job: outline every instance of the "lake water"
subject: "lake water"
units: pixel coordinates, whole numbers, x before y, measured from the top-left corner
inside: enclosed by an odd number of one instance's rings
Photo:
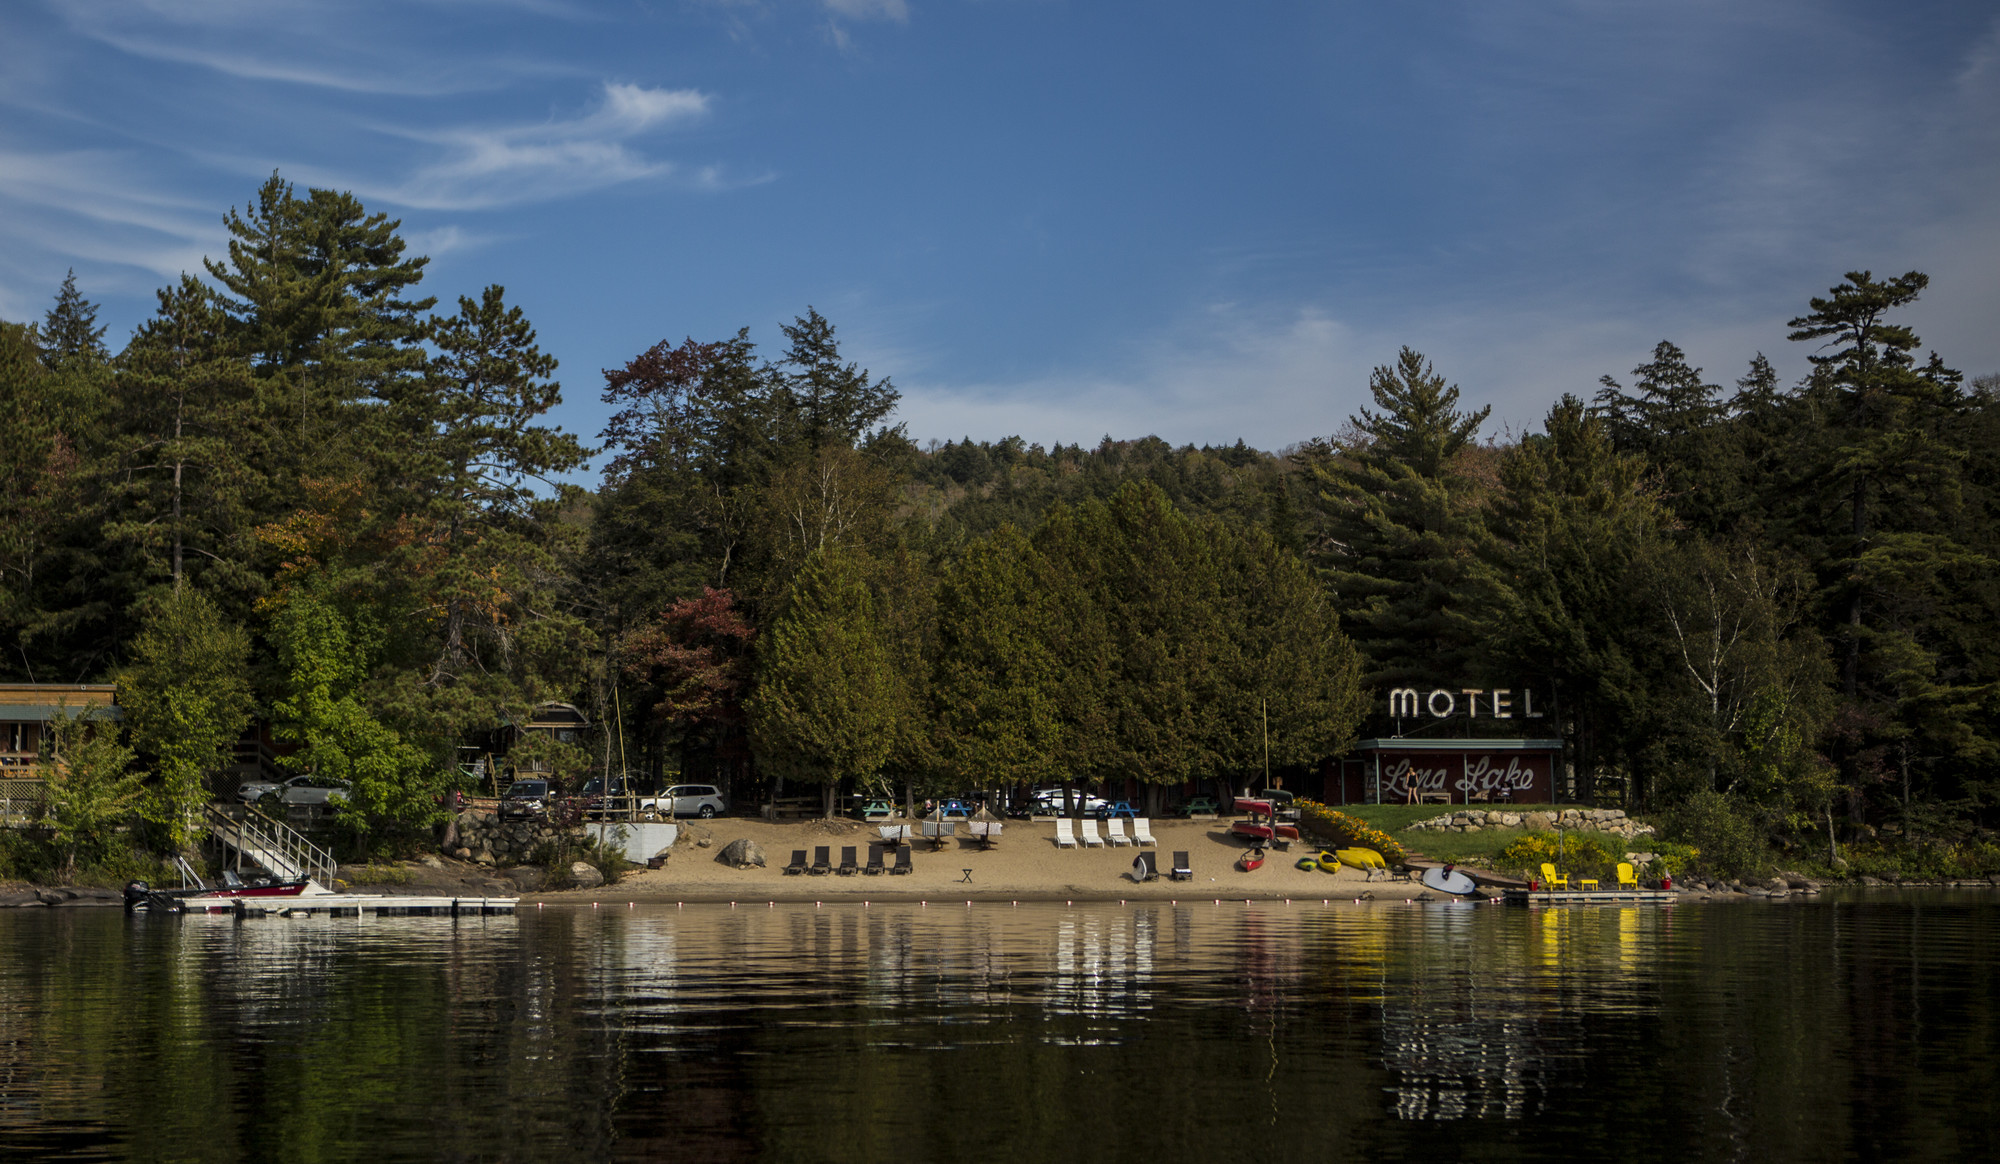
[[[127,917],[114,910],[0,910],[0,1159],[251,1161],[389,1160],[1166,1161],[1190,1160],[1959,1161],[1994,1157],[2000,1138],[2000,895],[1942,891],[1787,903],[1539,910],[1460,904],[1291,904],[547,908],[514,918],[335,920]]]

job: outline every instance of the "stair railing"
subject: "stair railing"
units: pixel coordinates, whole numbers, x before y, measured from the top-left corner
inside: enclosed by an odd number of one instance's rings
[[[331,854],[291,827],[248,806],[242,807],[243,816],[238,818],[211,803],[205,807],[210,828],[226,844],[262,863],[265,855],[287,866],[282,869],[270,869],[275,874],[306,877],[330,888],[336,876],[337,864]]]

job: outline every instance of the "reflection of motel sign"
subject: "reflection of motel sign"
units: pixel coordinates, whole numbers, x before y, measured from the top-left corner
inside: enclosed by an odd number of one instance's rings
[[[1458,696],[1466,697],[1469,717],[1479,717],[1482,697],[1486,701],[1489,717],[1499,719],[1515,718],[1515,689],[1462,689],[1456,693],[1444,688],[1433,689],[1424,699],[1415,687],[1393,688],[1389,695],[1389,714],[1395,718],[1416,718],[1422,710],[1439,719],[1448,718],[1458,712]],[[1521,689],[1519,712],[1522,718],[1544,718],[1547,712],[1535,709],[1531,690]]]

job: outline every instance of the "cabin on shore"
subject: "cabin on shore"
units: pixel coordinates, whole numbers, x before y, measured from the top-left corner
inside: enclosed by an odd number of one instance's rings
[[[0,823],[20,824],[32,819],[42,802],[42,784],[35,767],[43,762],[51,724],[61,717],[118,721],[122,716],[116,702],[115,684],[26,684],[0,684]]]

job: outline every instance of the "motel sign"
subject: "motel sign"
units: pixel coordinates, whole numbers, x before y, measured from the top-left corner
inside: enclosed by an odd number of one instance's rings
[[[1493,719],[1511,719],[1517,716],[1527,719],[1545,718],[1546,710],[1538,708],[1532,690],[1507,688],[1486,689],[1474,688],[1449,689],[1435,688],[1424,696],[1414,687],[1393,688],[1389,694],[1389,713],[1392,718],[1418,718],[1423,711],[1438,719],[1446,719],[1458,713],[1461,697],[1468,717],[1479,718],[1484,700],[1485,714]]]

